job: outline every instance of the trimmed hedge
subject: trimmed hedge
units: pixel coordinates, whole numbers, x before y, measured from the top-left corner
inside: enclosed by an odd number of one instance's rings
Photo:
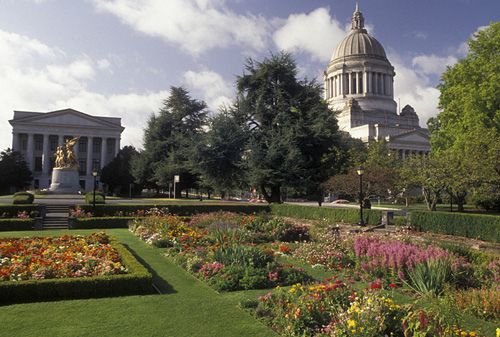
[[[95,204],[105,204],[105,195],[100,192],[98,194],[96,191],[95,198]],[[94,197],[93,191],[85,194],[85,203],[92,205],[93,205]]]
[[[0,231],[23,231],[32,230],[36,221],[33,219],[21,219],[13,218],[11,219],[0,219]]]
[[[266,205],[236,204],[199,203],[193,203],[186,204],[157,204],[153,205],[139,204],[116,204],[96,205],[95,208],[90,205],[79,205],[78,207],[86,212],[91,212],[96,217],[114,217],[119,212],[126,214],[139,211],[146,211],[152,208],[167,208],[170,213],[182,216],[203,213],[220,211],[224,211],[248,214],[270,211],[270,207]]]
[[[19,212],[25,211],[30,214],[33,212],[40,212],[40,205],[36,204],[23,205],[19,205],[3,204],[4,205],[0,205],[0,218],[15,218]]]
[[[122,228],[128,228],[128,223],[135,218],[133,217],[92,217],[88,218],[70,218],[70,224],[69,229],[99,229]]]
[[[433,232],[437,233],[460,236],[494,242],[500,242],[500,216],[475,214],[454,213],[444,212],[412,211],[410,214],[411,224],[416,230]]]
[[[33,203],[35,198],[33,194],[28,192],[18,192],[13,195],[13,204],[31,204]]]
[[[344,222],[352,224],[355,224],[359,222],[359,209],[349,208],[316,207],[309,206],[282,204],[272,204],[270,206],[272,214],[282,216],[315,220],[324,219],[335,222]],[[367,224],[374,225],[381,223],[382,212],[378,210],[363,210],[363,215]]]
[[[143,265],[139,263],[131,253],[122,245],[113,240],[112,245],[119,253],[123,263],[127,268],[130,273],[117,275],[75,278],[52,279],[17,281],[10,281],[0,282],[0,303],[14,303],[71,299],[90,298],[120,296],[139,294],[149,294],[154,292],[152,285],[152,276]]]

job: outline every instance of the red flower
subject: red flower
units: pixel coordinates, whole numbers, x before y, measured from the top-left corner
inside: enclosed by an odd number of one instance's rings
[[[382,288],[382,284],[380,280],[376,280],[376,281],[370,283],[369,285],[369,289],[374,290],[378,290]]]
[[[389,287],[393,289],[398,287],[397,284],[393,283],[391,283],[390,282]]]

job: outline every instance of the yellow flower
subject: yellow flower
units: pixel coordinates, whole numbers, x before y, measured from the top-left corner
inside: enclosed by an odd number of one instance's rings
[[[348,323],[348,328],[352,328],[356,326],[356,322],[352,319],[350,319],[346,322]]]
[[[500,328],[496,328],[496,337],[500,337]]]

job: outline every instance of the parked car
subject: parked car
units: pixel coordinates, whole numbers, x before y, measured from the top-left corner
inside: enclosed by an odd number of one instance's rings
[[[334,204],[348,204],[351,202],[345,199],[338,199],[331,202]]]

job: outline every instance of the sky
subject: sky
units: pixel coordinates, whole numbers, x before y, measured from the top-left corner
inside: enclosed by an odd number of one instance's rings
[[[150,116],[159,110],[171,86],[183,86],[196,98],[205,101],[215,114],[220,104],[229,104],[234,97],[236,76],[242,75],[247,58],[261,60],[281,50],[291,52],[298,64],[299,76],[322,81],[322,75],[336,46],[349,31],[351,17],[355,7],[355,0],[0,0],[0,151],[12,145],[10,120],[14,110],[47,112],[67,108],[72,108],[92,115],[121,117],[125,130],[122,135],[122,144],[141,148],[144,129]],[[437,115],[439,92],[436,87],[444,70],[466,55],[468,39],[477,31],[498,20],[500,15],[500,0],[360,0],[359,5],[369,33],[382,43],[395,70],[395,99],[403,105],[411,104],[419,114],[421,126],[425,127],[428,118]]]

